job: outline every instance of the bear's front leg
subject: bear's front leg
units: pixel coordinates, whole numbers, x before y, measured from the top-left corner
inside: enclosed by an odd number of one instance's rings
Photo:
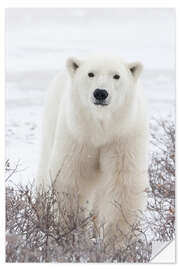
[[[61,136],[55,140],[52,151],[48,168],[48,176],[50,179],[51,184],[53,185],[55,189],[58,193],[65,192],[70,193],[76,189],[78,184],[78,178],[80,177],[79,170],[77,170],[76,165],[78,157],[77,145],[69,138],[68,139],[68,134],[65,138],[61,132]]]
[[[146,206],[146,194],[145,190],[148,185],[147,176],[147,149],[145,143],[143,147],[138,147],[145,141],[144,138],[138,137],[134,137],[133,140],[123,140],[125,141],[111,144],[102,148],[100,155],[100,169],[101,177],[95,203],[95,209],[97,209],[98,221],[100,227],[104,223],[105,235],[111,238],[113,235],[121,234],[126,235],[131,230],[132,226],[138,219],[140,212],[144,210]]]
[[[78,149],[77,144],[74,143],[68,136],[63,138],[62,131],[60,136],[56,139],[52,150],[52,154],[50,160],[48,171],[49,178],[53,188],[57,195],[58,203],[57,205],[58,209],[58,217],[60,221],[61,225],[65,231],[72,226],[74,218],[76,219],[78,217],[75,215],[79,215],[81,211],[80,208],[81,195],[79,191],[79,182],[80,174],[76,164],[78,159]]]
[[[79,198],[80,206],[89,210],[91,209],[91,203],[94,190],[93,188],[97,182],[98,158],[98,152],[96,148],[90,146],[86,143],[79,143],[70,136],[67,130],[61,128],[61,132],[59,136],[57,136],[54,144],[49,166],[49,176],[54,188],[59,194],[66,193],[73,197],[75,196]],[[66,131],[64,136],[62,131]]]

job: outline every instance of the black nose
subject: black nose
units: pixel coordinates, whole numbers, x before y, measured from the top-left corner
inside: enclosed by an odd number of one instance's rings
[[[106,90],[102,89],[96,89],[93,94],[96,99],[97,100],[102,101],[106,99],[108,95],[108,92]]]

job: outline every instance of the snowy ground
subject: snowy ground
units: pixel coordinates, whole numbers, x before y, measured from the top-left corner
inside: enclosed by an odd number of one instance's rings
[[[113,9],[99,9],[71,9],[67,10],[63,9],[7,9],[6,14],[6,124],[6,159],[10,159],[11,166],[20,160],[20,172],[16,174],[15,181],[25,183],[32,180],[35,176],[39,153],[39,139],[41,118],[44,98],[49,81],[53,78],[57,71],[64,67],[65,59],[70,56],[78,56],[82,57],[89,53],[103,51],[119,55],[128,61],[140,60],[144,63],[145,69],[142,80],[144,85],[146,95],[149,101],[149,108],[151,116],[166,118],[169,114],[174,116],[175,106],[175,72],[174,68],[175,58],[175,16],[173,10],[161,9]]]

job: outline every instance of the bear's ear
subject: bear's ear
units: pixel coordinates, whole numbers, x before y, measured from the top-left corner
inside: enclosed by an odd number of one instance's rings
[[[135,79],[138,79],[143,69],[143,65],[139,62],[136,62],[128,64],[128,67],[132,75]]]
[[[73,76],[75,74],[81,63],[81,61],[73,57],[69,58],[68,58],[66,62],[66,66],[68,71],[69,71],[70,75]]]

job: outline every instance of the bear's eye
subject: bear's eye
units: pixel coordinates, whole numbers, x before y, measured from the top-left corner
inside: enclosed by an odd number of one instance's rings
[[[89,78],[90,77],[94,77],[95,76],[94,73],[90,72],[91,73],[88,73]]]
[[[117,80],[121,77],[117,74],[116,74],[112,77]]]

